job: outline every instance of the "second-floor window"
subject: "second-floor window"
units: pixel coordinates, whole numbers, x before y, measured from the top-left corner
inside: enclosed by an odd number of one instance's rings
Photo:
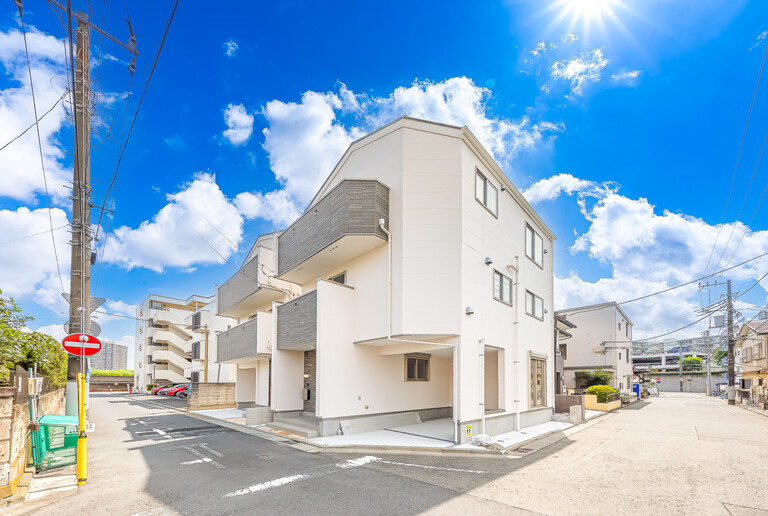
[[[526,224],[525,231],[525,248],[526,256],[528,257],[538,265],[543,268],[543,239],[530,225]]]
[[[495,299],[512,306],[512,280],[508,277],[494,270],[493,285],[493,295]]]
[[[484,175],[477,171],[476,174],[476,199],[495,215],[498,216],[498,191]]]
[[[543,299],[528,291],[526,291],[526,313],[530,315],[539,319],[543,319]]]
[[[152,309],[162,310],[162,303],[159,301],[150,300],[149,304],[149,308]]]

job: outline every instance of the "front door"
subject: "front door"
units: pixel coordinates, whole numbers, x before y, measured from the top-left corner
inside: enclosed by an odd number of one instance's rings
[[[316,387],[316,350],[309,350],[304,352],[304,399],[303,410],[306,412],[315,413]]]

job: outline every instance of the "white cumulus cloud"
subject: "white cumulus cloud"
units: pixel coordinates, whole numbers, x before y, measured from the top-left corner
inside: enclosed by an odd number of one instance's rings
[[[233,40],[231,39],[226,42],[225,42],[223,46],[225,50],[225,55],[229,57],[233,57],[236,53],[239,48],[239,45]]]
[[[125,226],[117,228],[106,240],[106,248],[104,252],[104,262],[117,264],[129,270],[138,266],[160,272],[166,267],[187,268],[197,264],[222,263],[234,253],[243,236],[243,219],[238,210],[221,191],[212,174],[199,173],[194,176],[193,181],[176,193],[167,195],[168,203],[148,221],[144,221],[136,228]]]
[[[65,112],[62,103],[57,104],[63,93],[67,82],[64,64],[63,41],[30,28],[27,34],[38,115],[40,117],[55,105],[54,109],[39,122],[45,169],[49,191],[54,203],[64,203],[68,194],[64,186],[71,178],[71,174],[65,162],[64,148],[58,138],[58,134],[65,122]],[[22,33],[14,28],[5,32],[0,31],[0,64],[13,85],[0,90],[0,146],[4,146],[35,122],[34,113]],[[45,191],[36,131],[33,127],[21,137],[3,149],[0,158],[0,195],[31,203],[37,202],[36,196]]]
[[[241,104],[235,105],[230,103],[224,111],[224,121],[228,128],[223,132],[223,136],[233,145],[238,146],[248,141],[252,134],[254,118],[253,115],[248,113],[245,107]]]
[[[630,84],[635,84],[640,74],[640,70],[625,70],[611,75],[611,78],[615,81],[620,82],[624,82]]]
[[[608,61],[604,56],[603,49],[599,48],[582,54],[578,57],[574,57],[557,61],[551,66],[551,75],[553,79],[559,80],[563,80],[570,83],[570,95],[574,95],[583,96],[585,88],[590,84],[600,81],[602,71],[607,66]]]
[[[260,218],[272,221],[277,227],[287,227],[301,215],[293,202],[285,191],[281,190],[277,190],[265,194],[259,193],[244,192],[237,195],[234,201],[235,205],[243,216],[247,219],[251,219]]]
[[[613,188],[612,183],[601,183],[577,178],[570,174],[566,173],[562,173],[538,181],[526,189],[522,191],[523,194],[530,203],[555,200],[563,193],[567,195],[571,196],[575,193],[584,194],[589,194],[593,196],[601,196],[608,190]]]

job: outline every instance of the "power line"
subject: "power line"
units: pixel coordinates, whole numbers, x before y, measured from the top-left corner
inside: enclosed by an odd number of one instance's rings
[[[7,147],[23,136],[31,129],[37,126],[38,122],[44,118],[55,109],[58,105],[69,92],[67,88],[67,90],[51,107],[51,108],[42,115],[33,123],[29,126],[22,132],[14,138],[1,147],[0,146],[0,151],[4,150]]]
[[[120,152],[114,173],[104,197],[97,225],[96,239],[98,239],[98,233],[103,215],[105,204],[111,190],[115,183],[119,169],[122,160],[144,99],[146,93],[157,65],[158,61],[176,12],[180,0],[175,0],[171,13],[165,28],[161,41],[148,77],[143,89],[142,94],[140,98],[131,124],[123,146]]]
[[[652,340],[672,334],[687,328],[696,324],[704,320],[709,317],[709,313],[703,317],[687,325],[672,331],[652,337],[641,339],[636,339],[635,342],[642,342]]]
[[[620,306],[665,293],[700,281],[717,275],[739,267],[758,259],[768,256],[768,252],[766,252],[729,267],[695,279],[655,292],[617,303],[615,304]],[[605,307],[599,307],[595,308],[587,308],[583,310],[575,310],[571,311],[563,310],[568,312],[568,314],[580,313],[584,313],[603,309]]]
[[[748,114],[738,150],[737,157],[730,183],[729,189],[720,223],[718,225],[718,230],[715,242],[713,245],[707,264],[704,270],[706,272],[710,264],[712,257],[717,245],[722,227],[723,222],[724,222],[738,166],[743,145],[747,131],[752,110],[763,68],[766,56],[768,52],[768,41],[767,41],[761,61],[760,67],[748,112]]]
[[[25,48],[25,54],[29,76],[31,93],[37,138],[42,172],[46,196],[49,224],[51,237],[57,269],[58,276],[62,294],[65,291],[61,274],[60,266],[54,233],[50,197],[47,182],[47,176],[45,170],[43,149],[39,126],[39,118],[37,113],[36,100],[33,81],[31,64],[29,56],[25,25],[23,19],[23,11],[22,2],[17,3],[18,8]]]
[[[61,226],[41,232],[28,235],[10,240],[6,241],[0,242],[0,245],[3,245],[30,238],[37,236],[44,235],[52,231],[56,231],[68,227],[69,223]]]
[[[751,290],[751,289],[760,284],[761,281],[767,276],[768,276],[768,273],[766,273],[745,291],[734,297],[734,298],[738,298],[744,295]]]
[[[750,218],[748,223],[745,228],[739,241],[736,245],[726,264],[727,267],[735,255],[745,236],[751,225],[755,215],[765,195],[766,189],[768,189],[768,184],[767,182],[765,187],[761,196]],[[752,177],[753,179],[759,164],[766,142],[768,138],[768,131],[766,131],[758,156],[753,172]],[[735,222],[732,228],[731,235],[732,236],[736,226]],[[750,187],[752,181],[750,179]],[[741,209],[739,213],[741,213]],[[718,264],[720,263],[718,260]],[[743,202],[742,207],[743,209]],[[745,198],[746,201],[746,195]],[[729,239],[730,242],[730,236]],[[722,253],[721,256],[722,259]]]
[[[716,267],[718,267],[721,262],[735,231],[736,223],[739,220],[753,183],[754,178],[759,165],[765,144],[767,138],[768,140],[768,131],[766,131],[758,156],[743,199],[733,224],[728,238],[718,259]],[[731,258],[734,255],[738,247],[734,248]],[[726,266],[730,263],[729,261]]]

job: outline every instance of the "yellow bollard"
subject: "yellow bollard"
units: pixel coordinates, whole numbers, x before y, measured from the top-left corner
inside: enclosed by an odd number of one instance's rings
[[[77,468],[78,485],[85,485],[87,478],[87,436],[85,430],[85,399],[86,401],[85,388],[86,385],[84,375],[80,372],[77,377],[78,395],[78,424],[79,434],[77,448]]]

